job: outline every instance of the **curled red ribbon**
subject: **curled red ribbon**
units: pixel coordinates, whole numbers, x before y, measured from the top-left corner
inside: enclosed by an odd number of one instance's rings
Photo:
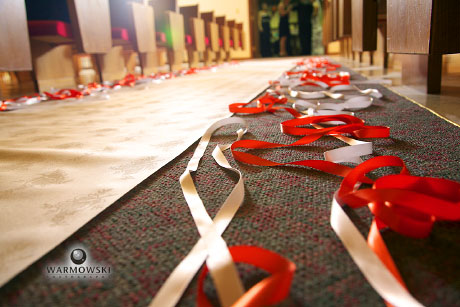
[[[325,135],[338,135],[348,133],[356,137],[374,138],[389,137],[389,128],[380,126],[366,126],[363,120],[350,115],[327,115],[325,116],[314,116],[290,120],[283,122],[281,126],[284,133],[296,135],[303,135],[304,137],[297,141],[291,144],[283,144],[254,140],[242,140],[234,142],[231,146],[232,155],[236,160],[247,164],[261,166],[270,166],[293,165],[304,166],[312,168],[328,173],[344,177],[348,175],[352,168],[333,162],[321,160],[305,160],[281,163],[262,158],[246,152],[236,151],[240,148],[249,149],[260,149],[290,147],[310,144]],[[335,121],[343,122],[346,124],[320,129],[297,127],[298,126],[326,122]],[[373,183],[367,178],[360,178],[367,183]]]
[[[316,137],[315,140],[324,135],[336,135],[348,133],[357,138],[380,138],[389,137],[390,128],[383,126],[366,126],[364,121],[352,115],[341,114],[339,115],[327,115],[298,118],[286,121],[281,124],[281,129],[283,133],[291,135],[306,135],[312,137]],[[339,121],[346,124],[321,129],[300,127],[306,125],[322,123],[333,121]]]
[[[374,217],[368,237],[368,244],[402,286],[406,287],[390,253],[379,231],[387,227],[403,235],[415,238],[422,238],[428,236],[436,220],[460,221],[460,183],[440,178],[420,177],[410,175],[404,163],[400,158],[393,156],[382,156],[367,160],[356,167],[346,175],[337,194],[337,201],[353,208],[368,206]],[[381,177],[374,181],[372,188],[357,189],[357,183],[368,173],[376,169],[388,166],[401,167],[400,174]]]
[[[43,93],[51,100],[62,100],[70,98],[80,98],[84,96],[83,92],[78,90],[72,89],[62,89],[54,93],[46,92]]]
[[[287,97],[282,96],[276,97],[268,93],[265,94],[265,95],[257,99],[256,104],[258,105],[255,107],[245,107],[253,102],[243,103],[234,103],[229,105],[229,111],[233,113],[248,114],[255,114],[267,112],[274,112],[278,110],[284,110],[288,112],[295,117],[305,116],[292,108],[288,107],[276,107],[275,104],[280,104],[285,105],[288,101]]]
[[[309,70],[305,71],[304,71],[300,79],[302,81],[318,81],[326,83],[329,86],[342,85],[346,85],[350,84],[350,76],[348,73],[344,73],[324,74]],[[306,85],[308,84],[303,84]]]
[[[246,307],[265,306],[278,303],[285,299],[289,293],[290,288],[296,267],[294,263],[274,252],[261,248],[253,246],[234,246],[228,248],[231,254],[234,262],[247,263],[264,270],[272,275],[259,282],[248,290],[244,294],[237,302],[232,305],[234,307]],[[198,281],[198,286],[197,305],[200,307],[208,307],[212,306],[204,292],[204,282],[209,269],[205,266],[200,275]]]

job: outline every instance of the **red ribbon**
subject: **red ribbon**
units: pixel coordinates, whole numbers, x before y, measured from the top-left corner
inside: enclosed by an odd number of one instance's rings
[[[360,138],[380,138],[389,137],[390,128],[383,126],[366,126],[364,121],[352,115],[341,114],[339,115],[331,115],[313,116],[293,119],[281,123],[281,129],[283,133],[291,135],[304,135],[314,140],[318,139],[324,135],[335,135],[350,134],[355,137]],[[339,121],[345,123],[345,125],[341,125],[320,129],[300,127],[306,125],[322,123],[332,121]]]
[[[326,83],[328,86],[345,85],[349,85],[350,83],[350,76],[348,73],[342,74],[344,73],[324,74],[309,70],[306,71],[304,71],[300,79],[302,81],[318,81]],[[309,84],[304,84],[307,85]]]
[[[70,98],[80,98],[84,96],[83,92],[78,90],[72,89],[62,89],[54,93],[46,92],[43,93],[51,100],[62,100]]]
[[[283,144],[254,140],[242,140],[234,142],[231,146],[232,155],[236,160],[247,164],[261,166],[273,166],[292,165],[305,166],[319,170],[328,173],[344,177],[348,175],[352,168],[333,162],[321,160],[313,160],[309,159],[305,160],[281,163],[262,158],[246,152],[236,151],[240,148],[249,149],[261,149],[291,147],[309,144],[326,135],[334,135],[351,134],[356,137],[363,138],[377,138],[389,136],[389,128],[380,126],[366,126],[363,120],[350,115],[327,115],[325,116],[315,116],[296,119],[286,121],[281,124],[282,129],[284,133],[296,135],[303,135],[304,137],[297,141],[291,144]],[[325,122],[336,121],[344,122],[346,124],[320,129],[298,127],[297,126]],[[368,179],[363,177],[364,182],[369,183],[373,183]]]
[[[259,282],[248,290],[237,302],[233,304],[233,307],[249,307],[273,305],[280,302],[286,298],[289,293],[290,288],[296,267],[294,263],[276,253],[262,248],[251,246],[234,246],[228,248],[235,263],[237,262],[250,264],[266,271],[272,275]],[[208,270],[206,265],[200,275],[198,281],[198,286],[197,305],[200,307],[208,307],[212,306],[204,292],[204,283]]]
[[[285,96],[276,97],[267,93],[265,95],[257,99],[256,104],[258,105],[255,107],[245,107],[253,102],[243,103],[234,103],[229,105],[229,111],[233,113],[255,114],[267,112],[274,112],[278,110],[283,110],[287,111],[295,117],[299,117],[304,115],[289,107],[275,107],[276,104],[280,104],[284,105],[289,101]]]
[[[428,236],[436,220],[460,221],[460,183],[440,178],[421,177],[411,176],[404,163],[400,158],[393,156],[382,156],[367,160],[350,171],[344,179],[337,194],[337,199],[339,203],[348,205],[353,208],[368,206],[374,217],[368,237],[368,244],[403,287],[406,287],[404,282],[379,231],[387,227],[403,235],[415,238],[423,238]],[[402,167],[400,174],[381,177],[374,181],[372,188],[356,189],[356,184],[368,173],[376,169],[389,166]]]

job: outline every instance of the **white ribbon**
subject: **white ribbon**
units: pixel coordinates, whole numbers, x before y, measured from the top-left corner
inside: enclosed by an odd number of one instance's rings
[[[304,110],[305,108],[309,109],[322,110],[341,111],[348,110],[354,111],[361,110],[367,108],[372,105],[373,99],[374,98],[362,96],[352,96],[346,100],[342,102],[318,102],[314,103],[309,101],[303,100],[298,100],[293,104],[293,108],[298,111],[307,114]],[[347,114],[343,112],[338,112],[334,114]],[[331,114],[335,113],[328,113]]]
[[[330,88],[329,91],[317,91],[309,92],[305,91],[293,90],[294,87],[289,87],[287,92],[290,96],[294,98],[313,99],[318,99],[328,97],[335,99],[341,99],[346,96],[342,93],[335,93],[341,91],[358,91],[361,95],[370,96],[376,98],[381,98],[383,95],[376,89],[369,89],[361,90],[353,85],[338,85]]]
[[[227,227],[244,200],[244,185],[242,175],[240,171],[230,166],[223,153],[231,145],[217,145],[211,155],[220,166],[239,174],[239,180],[213,220],[209,216],[196,190],[191,174],[196,171],[212,135],[214,131],[227,124],[242,124],[244,128],[237,131],[238,135],[237,141],[247,132],[247,124],[243,119],[231,117],[219,121],[210,126],[203,135],[185,171],[180,178],[181,187],[201,237],[189,253],[174,270],[163,285],[149,306],[174,306],[178,301],[197,272],[205,261],[209,269],[218,293],[221,305],[230,306],[245,292],[226,244],[221,236]]]
[[[395,306],[399,306],[403,307],[410,306],[419,307],[423,306],[402,286],[381,261],[368,245],[365,239],[344,211],[334,196],[332,204],[330,222],[333,229],[344,245],[348,252],[367,280],[380,296],[388,302]]]

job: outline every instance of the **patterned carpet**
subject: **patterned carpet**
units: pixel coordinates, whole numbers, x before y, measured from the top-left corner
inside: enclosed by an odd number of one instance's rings
[[[78,305],[147,305],[170,273],[196,242],[199,236],[182,194],[178,180],[193,152],[195,144],[125,195],[58,247],[20,274],[0,290],[0,306]],[[333,194],[341,183],[341,178],[302,167],[256,167],[238,164],[245,177],[246,201],[223,236],[228,245],[255,245],[275,251],[292,260],[297,266],[290,295],[280,306],[384,306],[383,302],[364,278],[329,225],[330,207]],[[460,128],[451,124],[380,85],[364,85],[360,88],[377,87],[385,96],[357,115],[371,125],[386,125],[391,127],[391,137],[374,141],[374,155],[397,155],[405,161],[412,174],[446,178],[460,182]],[[458,306],[460,301],[459,223],[437,223],[429,238],[416,240],[406,238],[391,232],[384,232],[384,238],[412,294],[424,304],[430,306]],[[235,176],[220,169],[211,158],[211,151],[217,143],[231,142],[234,138],[235,127],[229,126],[220,130],[213,138],[195,178],[198,190],[212,218],[236,182]],[[80,243],[88,250],[95,261],[111,265],[113,272],[108,281],[58,282],[49,280],[42,271],[46,266],[68,257],[68,248]],[[288,144],[299,138],[280,134],[279,123],[292,117],[284,111],[273,114],[244,115],[249,124],[248,138]],[[322,159],[322,153],[344,143],[332,138],[324,138],[308,146],[298,148],[255,151],[262,156],[277,161],[290,161],[309,158]],[[237,265],[246,288],[265,277],[264,273],[244,265]],[[371,220],[365,209],[349,213],[364,234]],[[180,306],[194,306],[197,286],[195,279],[180,302]],[[217,301],[209,276],[205,290],[213,302]],[[375,176],[392,171],[385,169]],[[361,77],[353,73],[354,80]],[[228,156],[232,164],[237,164]]]

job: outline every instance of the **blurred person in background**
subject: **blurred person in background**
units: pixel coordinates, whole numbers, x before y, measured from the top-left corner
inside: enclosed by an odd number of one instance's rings
[[[271,20],[270,19],[271,36],[270,43],[271,41],[272,50],[272,54],[278,57],[280,49],[279,34],[279,29],[280,17],[277,5],[273,5],[271,9],[272,9]]]
[[[260,37],[260,48],[262,57],[269,57],[272,55],[271,50],[270,36],[271,36],[270,26],[271,16],[267,3],[264,2],[260,11],[258,15],[258,25]]]
[[[289,14],[292,8],[289,0],[281,0],[281,1],[278,6],[279,13],[280,17],[279,27],[280,47],[280,56],[287,56],[288,54],[288,46],[290,43],[290,37],[289,18]]]
[[[312,0],[300,0],[297,5],[298,17],[298,22],[299,36],[301,48],[301,55],[311,55],[312,51],[312,23],[313,5]]]

